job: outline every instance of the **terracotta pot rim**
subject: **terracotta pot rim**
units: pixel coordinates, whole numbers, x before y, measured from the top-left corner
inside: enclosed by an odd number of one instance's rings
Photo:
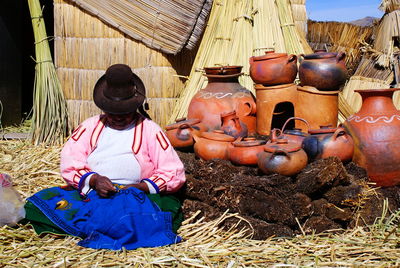
[[[303,91],[315,94],[324,95],[335,95],[340,93],[340,90],[334,90],[336,91],[330,90],[325,90],[323,91],[311,86],[297,86],[297,90]]]
[[[334,58],[339,54],[335,52],[318,52],[320,53],[315,53],[304,55],[304,59],[321,59]]]
[[[255,84],[254,87],[256,90],[270,90],[274,89],[289,88],[297,85],[294,83],[289,83],[287,84],[283,84],[268,86],[266,86],[262,84]]]
[[[353,91],[360,93],[363,92],[367,93],[380,92],[394,92],[398,90],[400,90],[400,88],[389,88],[385,89],[358,89]]]
[[[245,73],[241,72],[240,73],[228,75],[212,75],[206,74],[204,75],[208,78],[218,78],[222,79],[227,78],[231,78],[238,77],[244,74]]]
[[[236,141],[232,143],[235,147],[251,147],[258,146],[266,144],[266,141],[264,140],[252,140],[250,141]]]
[[[176,129],[180,127],[182,125],[187,124],[191,126],[192,126],[201,122],[201,120],[196,118],[191,118],[193,119],[188,119],[181,121],[179,121],[175,123],[165,126],[165,129],[168,130]]]
[[[254,61],[259,61],[273,59],[289,56],[288,55],[287,53],[276,53],[273,51],[268,51],[270,52],[266,52],[266,54],[261,56],[254,56],[252,57]]]
[[[205,139],[217,141],[227,142],[231,142],[235,141],[235,138],[233,136],[229,136],[229,135],[216,132],[202,132],[201,137],[205,138]]]

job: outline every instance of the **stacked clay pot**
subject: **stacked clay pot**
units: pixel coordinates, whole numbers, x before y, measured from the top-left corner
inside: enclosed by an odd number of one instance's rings
[[[177,119],[175,123],[166,126],[165,131],[166,135],[174,148],[182,150],[190,150],[194,143],[192,132],[202,132],[207,131],[207,128],[201,123],[199,119],[192,119],[180,118],[182,119]]]
[[[297,62],[297,56],[293,54],[281,53],[275,53],[275,51],[269,51],[261,56],[254,56],[249,58],[250,66],[250,76],[256,85],[255,85],[257,104],[257,133],[263,135],[269,135],[274,110],[276,105],[283,102],[290,102],[294,104],[296,97],[296,86],[294,83],[298,71]]]
[[[189,105],[187,119],[198,119],[207,127],[209,131],[221,129],[221,114],[234,111],[239,119],[246,127],[249,134],[255,133],[256,127],[256,105],[254,95],[247,89],[240,85],[238,78],[244,73],[241,73],[242,66],[224,66],[220,67],[205,67],[205,75],[208,79],[208,83],[206,87],[200,90],[192,99]]]

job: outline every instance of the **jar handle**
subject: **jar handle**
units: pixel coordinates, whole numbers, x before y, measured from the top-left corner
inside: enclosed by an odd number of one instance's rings
[[[270,137],[271,142],[275,142],[277,139],[282,133],[283,132],[279,129],[277,128],[275,128],[271,130],[271,135],[270,133],[271,139]],[[276,133],[280,132],[279,133],[279,134]]]
[[[287,64],[294,61],[297,61],[297,56],[295,54],[291,54],[288,56],[287,63]]]
[[[338,62],[342,60],[346,57],[346,53],[344,52],[339,52],[336,57],[336,62]]]
[[[245,102],[242,107],[243,107],[244,116],[248,116],[256,114],[256,105],[249,102]]]
[[[290,161],[291,157],[290,155],[286,150],[282,149],[276,149],[271,155],[269,159],[270,161],[274,156],[279,155],[285,155]]]
[[[304,122],[307,126],[307,132],[310,128],[308,121],[305,120],[305,119],[298,117],[291,117],[289,118],[288,118],[286,122],[284,124],[281,131],[283,133],[287,124],[290,120],[299,120]]]
[[[338,137],[346,134],[346,132],[344,128],[340,128],[336,129],[336,130],[332,136],[332,139],[335,141],[337,138]]]

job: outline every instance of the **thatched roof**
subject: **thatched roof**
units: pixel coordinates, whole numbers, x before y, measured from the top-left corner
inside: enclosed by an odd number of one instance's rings
[[[182,50],[185,46],[189,48],[194,47],[202,32],[207,17],[211,7],[212,0],[193,0],[189,1],[171,0],[140,0],[136,1],[124,0],[71,0],[84,10],[96,16],[104,22],[118,29],[122,32],[136,40],[140,41],[150,47],[164,52],[170,54],[175,54]]]

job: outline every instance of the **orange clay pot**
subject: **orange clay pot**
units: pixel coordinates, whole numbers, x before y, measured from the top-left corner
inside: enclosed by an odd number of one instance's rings
[[[195,140],[194,149],[195,155],[205,160],[218,159],[223,159],[228,160],[228,148],[235,139],[234,137],[227,135],[221,130],[215,130],[211,132],[202,132],[200,136],[198,133],[193,133],[193,137]]]
[[[248,130],[249,134],[254,134],[256,126],[256,105],[254,95],[248,90],[239,84],[238,79],[243,73],[237,73],[235,74],[230,74],[206,75],[208,79],[208,83],[206,87],[198,92],[192,99],[189,105],[187,119],[196,118],[201,120],[201,121],[210,131],[221,128],[221,119],[220,115],[225,112],[235,111],[241,122],[245,124]]]
[[[269,86],[272,85],[286,84],[293,83],[296,77],[298,68],[297,67],[297,56],[293,54],[288,55],[287,53],[276,53],[273,51],[268,51],[265,55],[261,56],[254,56],[249,58],[250,66],[250,76],[256,84],[261,84]]]
[[[254,138],[244,138],[242,141],[240,137],[234,142],[232,144],[233,146],[228,146],[228,155],[229,159],[233,164],[242,165],[257,165],[257,154],[264,151],[264,146],[267,142],[264,140],[257,140]]]
[[[333,128],[330,126],[322,126],[318,129],[310,129],[308,132],[311,134],[303,140],[302,147],[308,155],[309,160],[321,159],[326,158],[333,156],[337,157],[343,162],[347,162],[351,160],[353,156],[354,149],[354,145],[353,140],[351,137],[343,127]]]
[[[363,101],[360,111],[350,117],[345,121],[344,125],[352,137],[355,145],[353,158],[353,162],[367,170],[368,177],[379,186],[391,186],[400,184],[400,113],[393,104],[392,98],[395,91],[400,90],[399,88],[392,88],[388,89],[364,90],[354,90],[360,93]]]
[[[296,174],[300,172],[307,164],[308,160],[307,155],[304,151],[300,146],[294,144],[288,143],[288,141],[283,139],[279,139],[274,143],[266,144],[264,147],[264,152],[259,153],[257,154],[258,162],[258,166],[265,174],[269,174],[276,173],[286,176],[291,176]]]
[[[181,119],[177,119],[175,123],[165,126],[166,132],[165,130],[166,135],[174,148],[183,149],[189,148],[193,146],[194,140],[192,134],[193,131],[201,131],[199,132],[207,131],[207,128],[203,125],[201,123],[199,119],[187,119],[183,118]]]
[[[345,65],[345,60],[346,54],[342,52],[339,53],[319,52],[313,54],[301,55],[303,59],[300,64],[299,69],[299,74],[300,84],[303,86],[309,86],[317,88],[319,90],[339,90],[346,80],[347,76],[347,69]]]
[[[225,134],[235,137],[235,138],[247,136],[248,132],[247,127],[244,123],[240,122],[239,117],[237,116],[235,111],[230,112],[221,114],[221,122],[222,120],[221,130],[223,130]]]

